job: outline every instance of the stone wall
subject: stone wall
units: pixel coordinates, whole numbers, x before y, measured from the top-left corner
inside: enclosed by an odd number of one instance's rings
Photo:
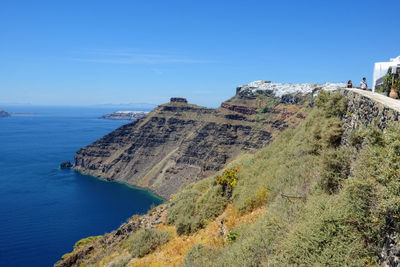
[[[371,99],[363,95],[351,90],[341,89],[340,92],[345,95],[348,100],[348,106],[347,110],[348,114],[344,118],[347,126],[352,130],[356,129],[362,125],[366,126],[376,121],[379,128],[384,130],[390,123],[398,121],[400,116],[400,112],[390,108],[381,103]]]

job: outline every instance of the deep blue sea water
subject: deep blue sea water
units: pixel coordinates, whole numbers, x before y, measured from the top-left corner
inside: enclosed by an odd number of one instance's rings
[[[114,129],[129,122],[125,121],[102,120],[97,117],[116,109],[92,108],[40,107],[28,106],[26,107],[1,107],[10,112],[32,112],[36,115],[14,116],[0,119],[0,266],[52,266],[63,254],[71,251],[75,242],[84,237],[101,234],[112,231],[134,214],[146,213],[152,203],[159,204],[161,200],[147,192],[116,183],[102,181],[93,177],[82,175],[72,170],[61,170],[58,165],[65,160],[73,160],[73,155],[79,148],[91,143]]]

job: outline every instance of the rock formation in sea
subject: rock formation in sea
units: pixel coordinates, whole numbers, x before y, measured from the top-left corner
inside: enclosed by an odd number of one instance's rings
[[[73,164],[69,161],[64,161],[66,162],[62,162],[60,165],[60,168],[63,169],[69,169],[73,167]]]
[[[238,88],[235,96],[221,104],[220,108],[212,109],[187,103],[186,99],[173,97],[170,102],[159,106],[145,117],[117,129],[91,144],[79,150],[74,157],[75,161],[74,168],[86,174],[92,175],[109,180],[113,180],[148,189],[162,197],[167,198],[192,182],[202,179],[218,171],[238,155],[243,153],[252,153],[265,146],[280,132],[289,127],[297,125],[306,115],[304,107],[308,105],[309,98],[314,89],[323,87],[318,85],[304,84],[298,85],[276,84],[259,81]]]
[[[12,116],[7,112],[5,111],[0,109],[0,117],[7,117]]]

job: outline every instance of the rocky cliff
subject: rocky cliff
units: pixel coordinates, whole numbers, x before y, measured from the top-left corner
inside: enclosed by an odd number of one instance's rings
[[[172,98],[170,102],[159,106],[144,118],[123,126],[78,151],[75,156],[74,168],[79,171],[105,179],[119,181],[132,185],[149,189],[165,199],[190,183],[201,179],[219,170],[227,163],[241,153],[251,153],[265,146],[280,132],[286,128],[296,125],[306,116],[306,108],[310,94],[299,94],[295,92],[291,94],[276,96],[273,90],[257,90],[256,86],[247,85],[238,88],[235,96],[221,104],[220,108],[212,109],[190,104],[183,98]]]

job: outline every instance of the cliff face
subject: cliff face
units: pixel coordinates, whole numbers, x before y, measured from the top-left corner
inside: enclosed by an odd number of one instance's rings
[[[74,168],[86,174],[97,176],[104,179],[120,181],[132,185],[149,189],[162,197],[167,198],[190,183],[201,179],[219,170],[228,162],[243,152],[252,152],[267,145],[277,134],[286,128],[298,124],[306,115],[304,107],[307,101],[307,97],[302,97],[293,102],[291,97],[276,97],[270,92],[252,92],[248,90],[239,90],[235,96],[222,104],[219,109],[211,109],[186,103],[178,98],[172,98],[170,103],[159,106],[144,118],[119,128],[77,152],[75,156],[75,163]]]

